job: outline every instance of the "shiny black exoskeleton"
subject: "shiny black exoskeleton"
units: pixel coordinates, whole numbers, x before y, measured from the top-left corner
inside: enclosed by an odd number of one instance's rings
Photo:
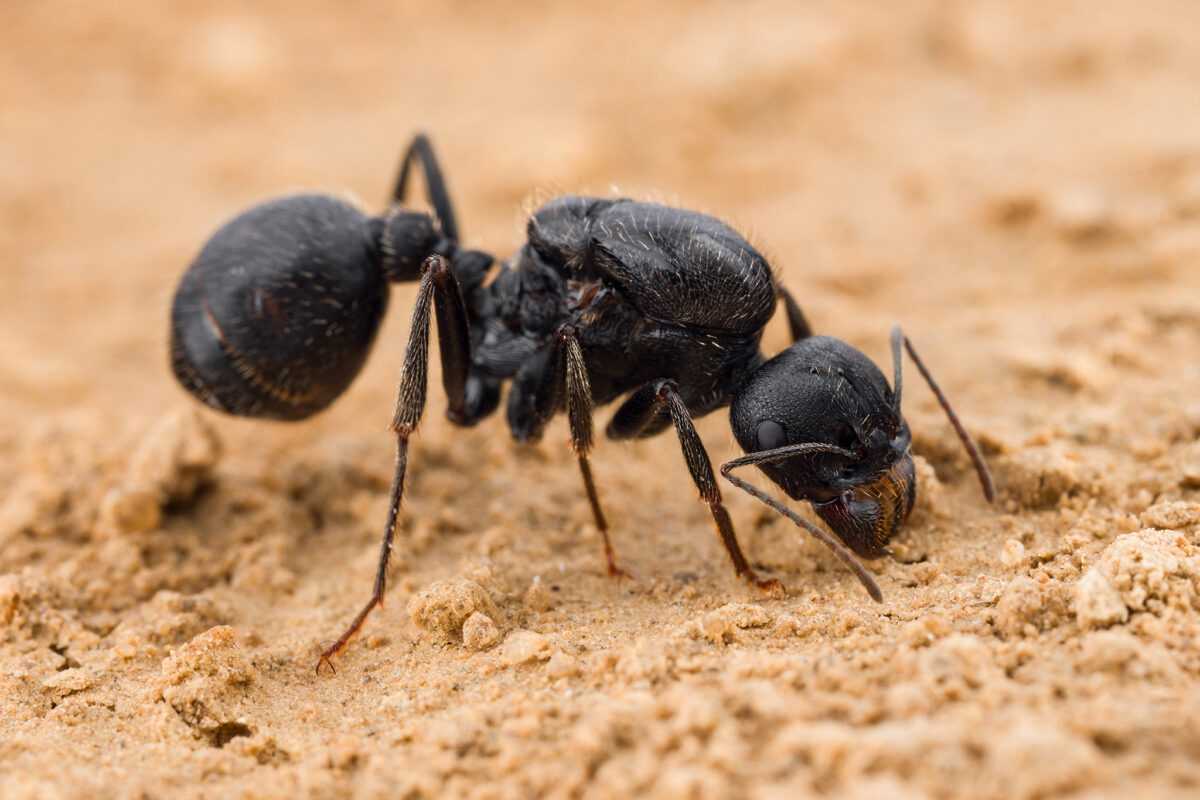
[[[746,455],[722,465],[722,475],[826,543],[858,576],[875,599],[882,599],[877,584],[848,549],[865,557],[880,557],[914,505],[916,486],[909,429],[901,413],[900,349],[903,345],[933,388],[975,463],[989,501],[993,490],[983,460],[900,329],[891,336],[895,375],[891,386],[867,356],[836,338],[813,336],[799,308],[776,281],[766,260],[733,228],[705,214],[649,203],[570,196],[557,198],[532,213],[524,246],[497,270],[489,254],[461,248],[453,208],[429,142],[418,135],[403,161],[391,209],[371,218],[345,202],[323,195],[291,196],[253,207],[217,230],[182,279],[171,314],[171,358],[176,376],[189,391],[214,408],[238,415],[299,420],[326,408],[347,388],[364,363],[387,305],[389,281],[421,281],[392,426],[397,436],[397,464],[372,599],[320,661],[328,664],[381,600],[407,465],[408,441],[425,407],[429,326],[435,317],[450,419],[469,426],[495,411],[507,381],[507,422],[517,441],[536,441],[553,415],[565,409],[581,473],[612,574],[619,574],[589,463],[593,407],[623,398],[606,430],[611,439],[648,437],[674,426],[687,465],[739,575],[769,589],[779,583],[758,578],[739,546],[693,418],[730,405],[733,432]],[[793,499],[809,501],[837,539],[731,472],[755,464]],[[769,361],[760,351],[761,334],[782,298],[796,343]],[[410,170],[420,164],[434,216],[403,207]]]

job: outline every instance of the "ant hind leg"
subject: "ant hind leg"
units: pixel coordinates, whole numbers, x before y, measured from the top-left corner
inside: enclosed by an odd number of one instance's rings
[[[386,588],[388,567],[407,471],[409,439],[418,426],[426,406],[430,317],[437,314],[439,352],[443,369],[443,384],[448,400],[448,416],[453,420],[466,414],[466,390],[470,361],[470,347],[466,312],[457,282],[445,259],[439,255],[426,259],[413,313],[410,336],[406,350],[391,429],[396,435],[396,459],[387,515],[372,593],[369,599],[332,646],[323,650],[317,665],[318,673],[325,664],[333,670],[332,658],[341,652],[359,631],[374,608],[382,605]]]
[[[447,238],[455,242],[459,241],[459,233],[452,200],[450,198],[445,179],[428,137],[423,133],[418,133],[410,144],[403,157],[392,195],[392,203],[402,204],[406,197],[410,169],[415,162],[419,162],[423,174],[428,202],[433,207],[442,231]]]

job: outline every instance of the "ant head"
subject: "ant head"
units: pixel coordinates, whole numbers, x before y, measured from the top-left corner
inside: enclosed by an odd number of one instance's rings
[[[911,433],[901,414],[899,398],[875,364],[856,348],[831,337],[815,336],[801,340],[757,369],[736,394],[731,407],[731,424],[736,438],[746,453],[757,453],[790,445],[823,444],[825,449],[757,463],[760,469],[793,499],[809,501],[834,532],[855,552],[865,557],[881,556],[888,541],[906,519],[916,496],[915,470],[910,453]]]
[[[346,203],[328,196],[300,195],[273,200],[251,208],[222,226],[208,241],[181,280],[174,299],[171,317],[171,358],[173,370],[184,387],[208,405],[232,414],[290,420],[305,418],[328,406],[345,390],[365,362],[387,303],[387,285],[381,263],[379,224]]]

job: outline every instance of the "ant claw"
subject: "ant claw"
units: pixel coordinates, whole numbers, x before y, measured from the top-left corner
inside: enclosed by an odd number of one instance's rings
[[[786,587],[777,579],[761,579],[756,574],[751,572],[745,576],[747,580],[753,584],[760,590],[768,594],[779,597],[786,596]]]
[[[770,580],[759,581],[755,582],[758,588],[769,594],[781,597],[786,596],[787,592],[786,588],[783,583],[776,579],[768,579]]]
[[[337,671],[333,664],[332,658],[339,652],[341,648],[338,644],[322,652],[318,660],[315,671],[316,675],[320,677],[322,667],[328,666],[331,675],[336,675]]]
[[[322,655],[318,661],[315,670],[315,675],[320,676],[321,672],[323,666],[328,666],[331,675],[336,675],[336,670],[331,660],[328,656]]]
[[[608,565],[608,574],[611,578],[620,579],[627,579],[633,581],[637,578],[631,573],[620,567],[614,562],[610,561]]]

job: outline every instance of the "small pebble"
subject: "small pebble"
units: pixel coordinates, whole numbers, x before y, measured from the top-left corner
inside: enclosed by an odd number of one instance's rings
[[[464,646],[472,650],[481,651],[491,648],[500,641],[500,632],[494,621],[488,616],[480,612],[474,612],[464,623],[462,627],[462,637]]]
[[[531,662],[537,660],[548,660],[551,656],[550,640],[546,636],[527,630],[517,630],[509,634],[504,643],[500,657],[502,662],[507,666],[514,666]]]
[[[525,607],[531,611],[538,612],[544,612],[550,610],[554,604],[554,599],[552,595],[545,585],[539,580],[535,579],[524,594],[523,601]]]
[[[1019,566],[1024,563],[1026,556],[1025,546],[1018,540],[1009,538],[1003,545],[1000,556],[1000,560],[1003,565],[1010,568],[1014,568]]]

